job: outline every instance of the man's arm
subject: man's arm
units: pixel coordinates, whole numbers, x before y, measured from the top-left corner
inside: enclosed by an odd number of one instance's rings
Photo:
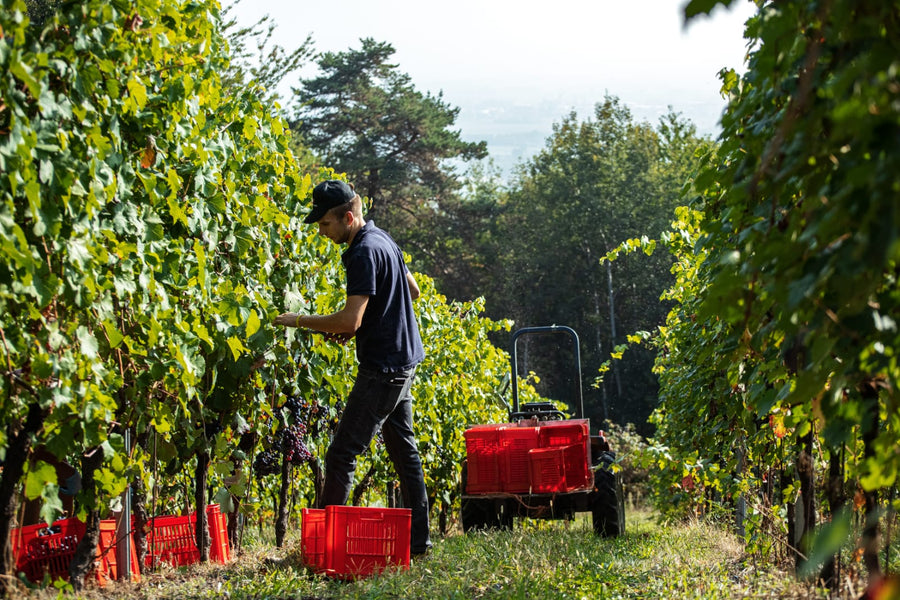
[[[274,323],[280,325],[296,327],[303,327],[326,333],[353,336],[360,326],[369,297],[364,295],[353,295],[347,297],[344,307],[339,311],[326,315],[304,315],[296,313],[284,313],[275,318]]]
[[[406,278],[409,288],[412,300],[416,300],[420,294],[420,290],[411,272],[407,271],[406,274]]]

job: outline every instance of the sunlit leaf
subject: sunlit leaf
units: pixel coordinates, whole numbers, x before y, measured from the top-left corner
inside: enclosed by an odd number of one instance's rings
[[[25,495],[27,499],[32,500],[40,497],[45,487],[49,485],[57,485],[58,481],[55,467],[42,461],[38,461],[36,467],[28,472],[25,483]]]

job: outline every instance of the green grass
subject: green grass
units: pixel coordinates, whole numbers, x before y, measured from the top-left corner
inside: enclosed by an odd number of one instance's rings
[[[341,582],[309,573],[299,559],[299,540],[292,540],[283,550],[252,542],[241,557],[226,565],[202,565],[146,575],[141,585],[121,584],[81,596],[89,600],[144,599],[148,600],[230,598],[234,600],[364,598],[487,599],[586,598],[595,599],[640,598],[707,599],[730,598],[827,598],[825,593],[794,582],[788,574],[775,569],[757,570],[744,566],[742,548],[730,533],[709,524],[660,526],[646,513],[630,513],[628,534],[612,540],[594,537],[588,518],[571,522],[518,522],[512,531],[480,533],[472,535],[455,534],[436,541],[432,554],[414,561],[409,571],[389,573],[355,582]]]

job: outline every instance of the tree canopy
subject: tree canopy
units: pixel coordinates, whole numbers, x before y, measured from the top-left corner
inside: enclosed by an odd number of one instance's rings
[[[655,404],[656,383],[650,369],[652,354],[639,349],[603,377],[598,389],[591,389],[601,367],[625,340],[628,333],[652,329],[664,320],[667,308],[658,298],[670,282],[669,259],[658,256],[642,261],[600,265],[600,259],[624,240],[667,228],[685,181],[699,160],[695,152],[710,145],[690,124],[671,112],[656,126],[637,121],[617,97],[609,96],[596,105],[592,117],[582,120],[573,112],[556,125],[543,150],[525,164],[505,195],[483,215],[473,247],[466,249],[476,254],[472,278],[480,283],[490,311],[514,319],[519,326],[557,323],[573,326],[582,338],[587,408],[598,425],[606,419],[643,424]],[[547,387],[561,393],[552,375],[546,378]],[[555,372],[566,372],[565,365],[556,365]]]
[[[321,75],[302,80],[295,90],[293,127],[309,147],[327,164],[340,172],[345,172],[360,194],[372,201],[371,213],[393,231],[415,228],[415,220],[434,210],[460,186],[450,159],[466,160],[484,157],[487,153],[485,143],[464,142],[453,127],[460,110],[444,102],[441,92],[435,95],[416,90],[409,77],[390,62],[395,49],[388,43],[369,39],[362,39],[360,49],[336,53],[326,51],[318,60]]]

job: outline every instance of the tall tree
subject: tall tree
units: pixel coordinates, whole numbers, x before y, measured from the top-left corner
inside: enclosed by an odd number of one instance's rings
[[[29,20],[31,25],[39,29],[43,27],[44,22],[55,13],[59,6],[61,0],[25,0]]]
[[[443,203],[440,211],[432,215],[428,229],[421,228],[406,234],[419,238],[412,244],[421,250],[416,258],[422,270],[432,275],[444,293],[455,300],[466,301],[485,296],[496,284],[489,266],[497,256],[497,249],[503,241],[500,220],[505,204],[507,189],[500,171],[489,158],[472,164],[463,178],[463,188],[459,194]]]
[[[416,90],[409,77],[390,62],[394,49],[390,44],[363,38],[360,50],[322,54],[318,62],[321,75],[301,80],[299,88],[295,89],[293,129],[300,132],[303,140],[325,163],[339,172],[346,172],[359,193],[372,201],[371,213],[400,237],[420,219],[440,206],[460,185],[451,159],[467,160],[486,156],[486,144],[466,142],[461,139],[460,132],[452,129],[460,110],[445,103],[440,92],[436,96]]]

